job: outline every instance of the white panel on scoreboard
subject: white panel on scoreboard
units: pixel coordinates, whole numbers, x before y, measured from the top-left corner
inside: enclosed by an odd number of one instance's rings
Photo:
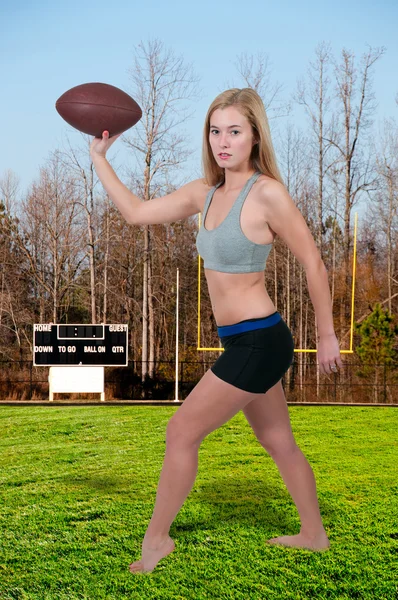
[[[88,366],[87,367],[81,366],[67,366],[57,367],[51,366],[49,372],[49,398],[52,402],[54,393],[101,393],[101,400],[104,400],[104,367]]]

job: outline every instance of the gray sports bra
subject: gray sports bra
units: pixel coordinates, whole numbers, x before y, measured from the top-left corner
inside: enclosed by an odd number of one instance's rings
[[[204,225],[209,206],[215,191],[223,182],[216,185],[208,193],[203,211],[200,228],[196,238],[196,246],[199,254],[204,260],[204,268],[223,272],[234,273],[259,272],[264,270],[272,244],[258,244],[249,240],[242,231],[240,224],[240,216],[243,204],[252,186],[262,173],[256,172],[251,176],[242,189],[228,214],[219,226],[211,230],[205,229]]]

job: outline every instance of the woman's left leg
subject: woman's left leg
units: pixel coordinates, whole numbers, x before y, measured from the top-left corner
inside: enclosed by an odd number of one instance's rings
[[[258,397],[244,407],[243,411],[259,442],[273,459],[288,490],[297,508],[301,521],[300,534],[291,536],[282,536],[268,541],[270,542],[322,550],[327,549],[330,545],[323,525],[318,502],[315,478],[311,466],[295,441],[291,427],[287,403],[281,381],[276,384],[263,395]]]

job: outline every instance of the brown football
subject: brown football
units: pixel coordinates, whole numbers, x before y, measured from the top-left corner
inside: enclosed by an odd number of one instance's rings
[[[117,87],[103,83],[86,83],[74,87],[65,92],[56,102],[56,109],[63,119],[72,126],[82,132],[100,138],[106,129],[111,137],[123,132],[135,125],[142,118],[142,110],[133,98]]]

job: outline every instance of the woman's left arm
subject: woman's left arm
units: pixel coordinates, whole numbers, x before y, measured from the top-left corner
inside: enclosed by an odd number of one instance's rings
[[[305,269],[309,292],[315,311],[319,335],[317,342],[317,350],[319,366],[322,373],[329,374],[338,367],[344,366],[340,356],[339,344],[334,331],[331,298],[328,280],[328,274],[312,235],[301,213],[294,203],[284,185],[277,181],[267,181],[263,182],[260,193],[264,204],[264,212],[266,220],[271,229],[282,238],[295,256]]]

